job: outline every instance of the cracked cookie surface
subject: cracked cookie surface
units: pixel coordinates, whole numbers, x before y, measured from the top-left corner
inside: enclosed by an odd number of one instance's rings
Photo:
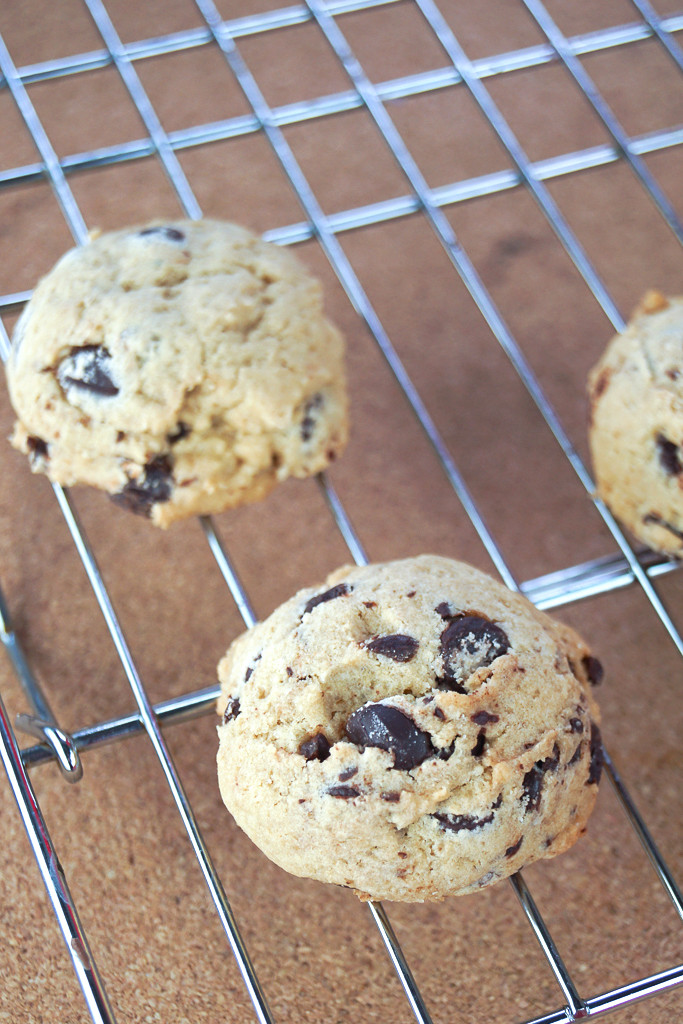
[[[654,550],[680,557],[683,553],[683,298],[668,298],[654,291],[647,294],[623,333],[613,339],[590,374],[588,387],[591,405],[589,437],[597,491],[616,517],[640,540]]]
[[[602,762],[598,709],[590,689],[602,676],[600,664],[577,634],[476,569],[450,559],[427,555],[401,561],[337,570],[319,588],[303,590],[234,642],[220,664],[218,777],[223,800],[237,822],[266,855],[292,873],[350,887],[362,898],[421,901],[475,891],[538,859],[565,851],[582,834],[595,801]]]
[[[212,513],[264,497],[279,480],[318,473],[344,448],[348,432],[343,339],[323,313],[320,285],[288,250],[261,240],[243,228],[222,222],[182,220],[93,235],[87,244],[67,253],[38,284],[16,327],[7,372],[10,396],[18,418],[11,443],[29,456],[33,468],[61,484],[89,484],[109,492],[119,504],[163,526],[190,515]]]

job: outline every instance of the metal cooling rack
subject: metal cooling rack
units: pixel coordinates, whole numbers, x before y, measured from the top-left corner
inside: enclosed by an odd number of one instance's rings
[[[195,0],[205,26],[123,45],[102,0],[83,0],[102,38],[102,49],[19,68],[0,38],[0,87],[9,90],[38,149],[40,162],[0,172],[0,187],[40,180],[49,180],[75,241],[84,243],[88,229],[68,183],[69,172],[157,155],[188,217],[201,217],[201,210],[176,155],[179,150],[258,131],[266,137],[305,211],[305,220],[265,234],[272,241],[288,245],[316,237],[360,318],[365,322],[427,436],[450,483],[505,583],[546,609],[634,584],[642,589],[679,652],[683,653],[683,640],[656,590],[656,580],[678,564],[648,552],[635,552],[601,501],[596,505],[620,552],[535,579],[518,583],[488,529],[458,469],[337,239],[343,231],[417,214],[426,219],[588,494],[593,490],[591,478],[444,213],[444,207],[520,187],[529,191],[615,330],[624,326],[616,305],[544,182],[618,161],[627,164],[677,239],[683,243],[683,228],[671,204],[642,160],[644,155],[683,144],[683,126],[678,125],[637,137],[628,136],[583,68],[579,57],[655,38],[678,69],[683,71],[683,55],[676,34],[683,32],[683,14],[660,18],[647,0],[632,0],[634,21],[568,39],[539,0],[520,0],[546,38],[541,44],[470,61],[433,0],[413,0],[443,49],[443,67],[373,85],[348,45],[336,15],[389,5],[398,0],[318,0],[225,22],[211,0]],[[66,734],[59,726],[35,679],[12,626],[4,600],[0,601],[2,639],[32,705],[32,714],[18,716],[16,726],[41,742],[21,751],[1,700],[0,713],[3,761],[67,949],[93,1022],[114,1022],[114,1014],[33,789],[27,769],[54,758],[67,779],[80,779],[82,751],[144,731],[158,758],[260,1023],[274,1019],[162,733],[162,727],[212,712],[218,688],[195,692],[152,706],[132,658],[92,550],[66,491],[55,485],[54,492],[84,566],[137,704],[137,713]],[[325,216],[283,133],[283,127],[357,108],[367,110],[405,176],[405,195]],[[509,155],[513,168],[430,189],[387,110],[386,100],[434,91],[457,84],[469,92]],[[612,140],[606,144],[532,163],[494,102],[485,83],[498,75],[552,63],[562,63],[591,104]],[[27,93],[26,85],[114,65],[145,125],[146,137],[131,142],[58,158]],[[201,46],[216,42],[252,109],[250,114],[166,133],[137,75],[136,63],[145,58]],[[349,77],[349,90],[271,109],[238,49],[241,37],[315,22]],[[681,963],[594,996],[582,996],[520,873],[510,882],[560,988],[559,1006],[527,1024],[547,1024],[609,1013],[683,983]],[[622,807],[679,916],[683,917],[681,893],[607,753],[605,770]],[[382,905],[370,903],[369,908],[416,1020],[425,1024],[432,1019]],[[206,539],[247,627],[256,621],[250,602],[211,519],[200,520]],[[366,562],[363,546],[333,486],[324,474],[318,479],[328,507],[355,562]],[[19,293],[0,296],[0,356],[7,358],[10,342],[1,315],[15,312],[30,295]]]

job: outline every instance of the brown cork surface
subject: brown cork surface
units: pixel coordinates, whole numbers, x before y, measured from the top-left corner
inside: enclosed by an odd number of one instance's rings
[[[514,576],[522,581],[616,551],[615,543],[449,260],[426,217],[415,212],[341,232],[337,240],[412,379]],[[211,1024],[254,1020],[251,1006],[151,743],[139,736],[85,752],[83,780],[69,787],[52,763],[31,768],[31,779],[119,1023]],[[173,757],[277,1022],[410,1022],[413,1018],[368,909],[345,891],[283,875],[238,831],[220,802],[215,776],[215,724],[211,715],[164,731]],[[324,282],[328,310],[348,337],[353,426],[350,448],[329,474],[371,560],[432,551],[495,569],[367,328],[352,307],[318,242],[307,241],[296,250]],[[71,730],[134,712],[134,699],[50,487],[7,443],[0,444],[0,579],[21,641],[63,727]],[[216,662],[243,625],[197,521],[162,532],[116,508],[101,494],[74,489],[72,496],[147,693],[156,701],[214,684]],[[527,190],[508,188],[442,208],[582,458],[587,459],[585,377],[613,330]],[[567,854],[524,871],[524,875],[580,993],[587,998],[682,962],[681,925],[606,781],[587,836]],[[582,631],[606,666],[600,692],[606,744],[675,877],[682,876],[683,711],[680,657],[641,591],[633,586],[561,608],[557,614]],[[508,882],[477,894],[434,905],[385,907],[435,1022],[515,1022],[561,1010],[564,1001]],[[235,220],[261,232],[305,223],[303,210],[217,46],[206,43],[136,62],[139,80],[167,133],[243,117],[232,137],[177,149],[177,159],[205,215]],[[81,75],[28,77],[27,93],[58,157],[71,168],[66,181],[88,227],[110,228],[183,211],[160,161],[139,143],[149,135],[113,64],[103,61]],[[82,1024],[90,1020],[4,775],[0,783],[0,1022]],[[681,248],[623,160],[547,180],[547,188],[625,317],[649,287],[681,293],[683,264]],[[315,481],[286,483],[261,504],[217,517],[216,524],[259,617],[350,557]],[[7,87],[0,88],[0,295],[27,291],[73,241],[54,192],[35,168],[40,158]],[[282,133],[326,216],[410,195],[411,188],[365,109],[351,102],[342,113],[285,125]],[[513,168],[512,162],[462,84],[388,100],[386,108],[431,189]],[[547,62],[482,80],[531,161],[610,145],[609,135],[565,69]],[[645,135],[683,122],[683,80],[659,43],[648,37],[581,57],[584,66],[630,135]],[[350,81],[316,25],[297,15],[288,27],[241,35],[236,45],[268,103],[277,108],[351,91]],[[394,3],[343,14],[336,22],[374,84],[449,66],[448,60],[415,5]],[[2,5],[0,29],[17,68],[103,50],[102,38],[81,0]],[[473,61],[544,43],[522,4],[447,0],[441,8]],[[108,1],[107,8],[123,43],[201,29],[203,20],[191,0]],[[636,8],[624,0],[591,5],[555,0],[545,6],[568,35],[639,23]],[[673,989],[616,1015],[630,1024],[668,1024],[682,1014],[681,989]],[[648,167],[680,212],[683,150],[676,145],[645,157]],[[0,691],[11,717],[28,708],[4,653],[0,658]],[[683,575],[673,571],[656,584],[677,623],[683,626]],[[128,143],[140,158],[85,167],[78,154]],[[222,1],[220,14],[231,19],[278,9],[274,0]],[[0,397],[0,438],[8,437],[13,420],[4,385]],[[4,307],[2,321],[10,331],[19,307]]]

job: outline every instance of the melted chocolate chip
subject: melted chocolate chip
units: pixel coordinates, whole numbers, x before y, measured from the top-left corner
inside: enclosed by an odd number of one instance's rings
[[[328,794],[334,797],[345,799],[350,799],[359,796],[360,791],[354,787],[343,785],[334,786],[327,790]]]
[[[173,431],[170,432],[167,436],[168,443],[172,445],[183,439],[191,433],[191,427],[182,421],[179,421]]]
[[[483,754],[486,744],[486,737],[485,730],[481,729],[478,734],[477,740],[474,747],[471,750],[471,755],[477,757],[481,756]]]
[[[341,583],[320,594],[309,599],[304,608],[303,614],[309,613],[316,607],[321,604],[345,595],[349,593],[350,589],[346,583]]]
[[[358,766],[353,766],[346,769],[339,773],[338,778],[340,782],[344,782],[353,777],[358,773]]]
[[[523,837],[521,837],[517,842],[506,849],[505,854],[505,858],[510,858],[519,851],[523,841]]]
[[[138,234],[142,237],[152,235],[159,235],[167,240],[180,243],[185,241],[186,235],[178,229],[172,227],[159,225],[161,226],[151,226],[140,230]]]
[[[405,663],[411,661],[419,647],[419,641],[411,636],[400,634],[395,634],[377,637],[365,643],[366,648],[376,654],[382,655],[395,661]]]
[[[581,758],[582,754],[583,746],[583,741],[580,741],[577,746],[572,756],[567,763],[567,766],[570,766],[577,762]]]
[[[463,830],[472,831],[482,827],[491,822],[495,816],[492,810],[488,815],[479,818],[469,815],[439,813],[435,813],[433,816],[439,823],[443,829],[456,832]]]
[[[382,791],[380,794],[380,798],[385,801],[390,802],[399,802],[401,793],[398,791]]]
[[[307,400],[304,407],[304,414],[300,426],[302,440],[307,441],[311,438],[316,427],[318,416],[317,414],[324,404],[324,396],[320,393],[316,393]]]
[[[556,769],[559,765],[560,753],[559,746],[555,743],[552,755],[542,760],[535,762],[534,766],[525,775],[523,781],[523,796],[526,800],[525,812],[538,810],[540,806],[541,794],[545,773]]]
[[[448,620],[452,619],[453,617],[449,604],[446,602],[442,602],[435,608],[435,612],[442,618]]]
[[[330,746],[329,742],[323,733],[317,733],[312,736],[301,743],[298,749],[298,753],[300,754],[308,761],[314,760],[323,761],[329,756]]]
[[[120,493],[111,496],[115,503],[128,510],[141,515],[150,516],[152,508],[155,504],[169,501],[173,489],[172,464],[168,455],[159,455],[151,459],[146,465],[140,478],[128,482]]]
[[[32,464],[36,464],[42,460],[47,460],[49,456],[48,444],[40,437],[33,435],[29,435],[26,440],[30,460]]]
[[[490,713],[485,710],[481,710],[472,715],[471,714],[471,719],[475,724],[482,725],[489,723],[494,723],[499,721],[499,716],[495,714]]]
[[[238,698],[229,697],[223,715],[223,723],[226,724],[230,721],[235,719],[240,713],[240,702]]]
[[[586,784],[598,784],[601,778],[603,763],[603,751],[601,737],[601,733],[599,727],[593,722],[591,725],[590,748],[590,765],[588,778]]]
[[[456,738],[446,747],[437,748],[436,755],[439,759],[443,760],[447,760],[453,755],[455,748]]]
[[[88,345],[71,349],[70,353],[60,362],[57,372],[59,383],[66,393],[72,388],[91,393],[100,397],[113,397],[119,393],[119,387],[114,383],[111,367],[111,353],[102,345]]]
[[[599,685],[603,678],[604,674],[604,670],[600,661],[595,657],[591,655],[587,655],[582,658],[582,664],[591,685],[595,686]]]
[[[667,474],[671,476],[676,476],[680,474],[683,467],[680,460],[680,447],[663,435],[662,433],[657,433],[655,440],[660,464]]]
[[[397,708],[380,703],[366,704],[352,714],[346,724],[346,734],[351,741],[362,747],[377,747],[393,754],[395,768],[409,770],[418,765],[433,753],[430,736],[419,728],[412,719]]]
[[[461,686],[467,678],[478,669],[489,665],[496,659],[507,652],[510,647],[509,639],[503,629],[487,618],[476,613],[460,614],[451,620],[442,633],[440,642],[444,668],[444,676],[439,683],[458,682]]]

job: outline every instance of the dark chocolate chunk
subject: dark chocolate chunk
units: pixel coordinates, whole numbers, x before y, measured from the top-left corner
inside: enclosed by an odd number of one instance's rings
[[[443,829],[457,832],[463,830],[472,831],[482,827],[491,822],[495,816],[493,810],[487,815],[480,818],[469,815],[438,813],[433,814]]]
[[[582,733],[584,728],[583,723],[581,719],[576,717],[569,720],[570,732],[573,733]]]
[[[307,441],[311,438],[316,427],[318,416],[317,414],[324,404],[324,396],[320,393],[316,393],[307,400],[304,407],[304,414],[301,423],[301,434],[302,440]]]
[[[349,593],[350,589],[346,583],[341,583],[320,594],[309,599],[304,608],[303,614],[309,613],[320,604],[340,597]]]
[[[354,787],[343,785],[335,786],[327,790],[328,794],[334,797],[345,799],[350,799],[359,796],[360,791]]]
[[[173,490],[172,463],[170,457],[166,455],[159,455],[154,457],[145,465],[143,475],[135,480],[130,480],[119,494],[112,495],[112,500],[117,504],[135,513],[147,516],[151,514],[152,507],[156,504],[165,502],[170,499]]]
[[[380,798],[385,801],[390,802],[399,802],[401,793],[398,791],[382,791],[380,794]]]
[[[69,353],[60,363],[57,372],[59,383],[66,392],[72,388],[93,393],[99,397],[113,397],[119,393],[119,387],[114,383],[111,366],[112,358],[110,352],[102,345],[87,345],[80,347],[72,348]]]
[[[487,666],[510,649],[510,642],[503,629],[487,618],[476,613],[460,614],[451,620],[442,633],[440,641],[444,667],[443,681],[455,680],[461,684],[477,669]]]
[[[523,835],[517,842],[506,849],[505,854],[505,858],[510,858],[519,851],[523,841]]]
[[[362,747],[377,747],[394,754],[394,767],[400,769],[412,769],[434,753],[429,734],[420,729],[410,717],[395,707],[380,703],[365,705],[353,712],[346,724],[346,734],[351,741]]]
[[[478,734],[477,740],[474,747],[471,750],[472,756],[478,757],[483,754],[486,744],[486,737],[485,730],[481,729]]]
[[[598,784],[601,778],[604,759],[600,729],[593,721],[591,724],[590,747],[590,763],[588,779],[586,784]]]
[[[485,710],[481,710],[472,715],[471,714],[471,719],[475,724],[482,725],[499,721],[499,716],[495,714],[490,713]]]
[[[447,602],[443,602],[436,606],[435,611],[441,618],[448,620],[454,618],[449,605]]]
[[[568,767],[572,765],[581,759],[583,747],[583,741],[580,741],[577,746],[572,756],[567,763]]]
[[[26,441],[30,460],[32,464],[38,463],[42,460],[47,460],[49,457],[48,445],[44,439],[34,435],[28,435]]]
[[[582,658],[582,664],[591,685],[595,686],[599,685],[603,678],[604,674],[604,670],[600,661],[595,657],[591,655],[587,655]]]
[[[230,721],[235,719],[240,714],[240,702],[238,698],[229,697],[223,715],[223,723],[226,724]]]
[[[392,634],[394,635],[379,636],[365,643],[365,647],[372,652],[389,658],[395,661],[405,663],[411,661],[419,647],[419,641],[411,636],[400,634]]]
[[[449,745],[445,747],[437,748],[436,753],[437,757],[442,760],[448,760],[453,754],[455,749],[456,737]]]
[[[466,695],[468,692],[466,688],[456,680],[448,676],[436,677],[436,685],[438,689],[452,692],[456,692]]]
[[[298,749],[298,753],[302,755],[307,761],[316,760],[323,761],[329,756],[330,746],[329,742],[323,733],[317,733],[312,736],[301,743]]]
[[[182,421],[179,421],[173,431],[170,432],[167,436],[168,443],[172,445],[183,439],[191,433],[191,427]]]
[[[358,771],[358,766],[352,766],[339,773],[338,778],[340,782],[346,781],[356,775]]]
[[[447,717],[444,711],[438,706],[436,706],[433,712],[434,716],[441,721],[445,721]]]
[[[186,235],[179,229],[167,226],[160,225],[147,227],[139,231],[139,236],[160,235],[168,241],[179,242],[185,241]]]
[[[554,744],[552,755],[542,760],[537,761],[531,769],[525,775],[523,781],[523,796],[526,800],[525,812],[538,810],[540,806],[541,794],[545,773],[555,769],[559,766],[560,753],[559,746]]]
[[[680,474],[683,467],[680,460],[680,451],[679,446],[667,438],[663,434],[657,433],[655,440],[660,464],[667,474],[671,476],[676,476]]]

